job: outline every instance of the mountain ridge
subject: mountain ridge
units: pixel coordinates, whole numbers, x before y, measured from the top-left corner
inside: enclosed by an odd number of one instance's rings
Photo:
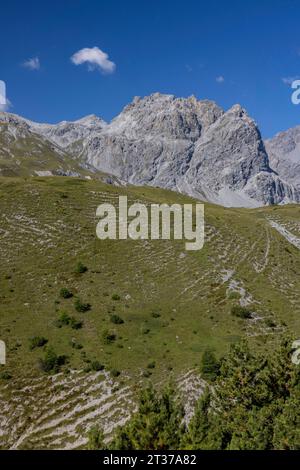
[[[290,159],[283,158],[280,149],[282,142],[278,143],[278,137],[264,142],[256,123],[238,103],[225,111],[211,100],[198,100],[193,96],[186,98],[178,98],[173,95],[155,93],[144,98],[136,97],[109,123],[94,115],[89,115],[72,122],[62,121],[57,124],[41,124],[7,113],[0,113],[0,122],[7,121],[21,127],[28,126],[28,130],[55,145],[79,164],[97,171],[105,172],[131,184],[156,186],[181,192],[197,198],[225,206],[240,207],[256,207],[273,204],[300,203],[300,161],[292,165],[296,172],[289,169]]]

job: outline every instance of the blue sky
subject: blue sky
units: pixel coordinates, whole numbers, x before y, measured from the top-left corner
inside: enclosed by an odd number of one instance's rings
[[[63,119],[72,120],[93,113],[110,121],[135,95],[143,96],[156,91],[183,96],[195,95],[199,99],[212,99],[226,109],[240,102],[257,121],[264,137],[268,137],[281,130],[300,124],[300,106],[291,104],[291,87],[286,83],[290,77],[300,77],[300,0],[222,0],[196,1],[159,0],[120,1],[64,0],[22,1],[10,0],[1,3],[0,54],[0,78],[6,82],[8,96],[12,104],[11,111],[41,122],[56,122]],[[70,58],[83,49],[96,47],[105,54],[97,67],[83,61],[86,56],[82,52],[76,64]]]

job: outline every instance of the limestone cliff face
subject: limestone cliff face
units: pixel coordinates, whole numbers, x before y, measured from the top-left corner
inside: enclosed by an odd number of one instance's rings
[[[273,138],[265,141],[265,145],[268,153],[271,168],[275,171],[287,182],[295,186],[299,191],[300,187],[300,125],[284,132],[279,133]]]
[[[103,129],[101,133],[88,137],[84,151],[84,157],[92,166],[115,175],[134,184],[146,184],[177,190],[206,200],[224,205],[252,207],[276,203],[299,202],[299,193],[293,186],[283,180],[270,168],[268,156],[259,131],[255,123],[239,105],[234,106],[226,113],[212,101],[198,101],[193,97],[184,99],[166,95],[155,94],[142,99],[137,98],[121,112],[119,116]]]

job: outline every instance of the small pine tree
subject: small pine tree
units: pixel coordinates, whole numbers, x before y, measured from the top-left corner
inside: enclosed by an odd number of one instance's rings
[[[42,371],[48,373],[52,372],[57,374],[60,370],[61,366],[65,364],[67,359],[66,356],[61,355],[57,355],[52,347],[48,347],[44,358],[39,360],[39,365]]]
[[[119,315],[115,314],[114,314],[110,316],[110,321],[115,324],[123,324],[124,322],[124,321]]]
[[[60,296],[65,299],[71,298],[73,295],[71,291],[66,288],[62,288],[60,291]]]
[[[89,430],[88,435],[88,444],[87,446],[88,450],[105,450],[104,443],[104,436],[103,432],[101,428],[97,426],[94,426]]]
[[[74,306],[76,310],[77,311],[83,313],[84,313],[90,310],[91,309],[91,305],[88,303],[83,303],[78,297],[75,301]]]
[[[201,374],[204,379],[212,381],[215,381],[219,373],[220,365],[214,353],[209,349],[208,349],[204,351],[201,362]]]
[[[252,317],[252,313],[248,308],[238,305],[234,305],[231,309],[231,314],[234,316],[244,319],[249,319]]]
[[[167,386],[160,394],[151,386],[144,390],[140,394],[138,411],[125,426],[118,429],[114,438],[110,445],[111,450],[157,450],[178,449],[186,426],[183,423],[184,411],[182,406],[175,395],[175,392],[172,386]]]
[[[47,339],[43,337],[36,336],[31,338],[30,337],[29,344],[29,348],[31,351],[37,348],[43,347],[48,341]]]
[[[117,338],[116,334],[112,332],[108,331],[110,330],[105,329],[102,333],[102,339],[104,343],[104,344],[108,345],[114,342]]]
[[[88,269],[81,261],[77,263],[76,267],[76,271],[74,271],[78,274],[82,274],[85,273]]]
[[[197,450],[206,449],[205,441],[208,435],[210,428],[209,412],[211,404],[211,394],[207,388],[202,396],[201,396],[196,405],[194,414],[189,424],[188,431],[184,436],[182,444],[184,448]]]

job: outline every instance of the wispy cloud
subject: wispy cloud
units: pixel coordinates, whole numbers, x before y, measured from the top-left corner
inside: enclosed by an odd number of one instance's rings
[[[300,76],[295,76],[291,77],[291,76],[289,77],[285,77],[281,78],[281,81],[286,85],[291,86],[292,84],[295,80],[299,80],[300,78]]]
[[[72,55],[71,60],[75,65],[80,65],[86,62],[90,71],[97,69],[103,73],[110,74],[114,72],[116,68],[116,64],[110,60],[108,54],[103,51],[97,47],[91,48],[84,48],[78,51]]]
[[[217,77],[216,78],[216,82],[220,84],[224,82],[225,80],[225,78],[221,75]]]
[[[22,63],[22,66],[30,70],[39,70],[40,68],[40,62],[38,57],[33,57],[35,58],[30,58]]]

